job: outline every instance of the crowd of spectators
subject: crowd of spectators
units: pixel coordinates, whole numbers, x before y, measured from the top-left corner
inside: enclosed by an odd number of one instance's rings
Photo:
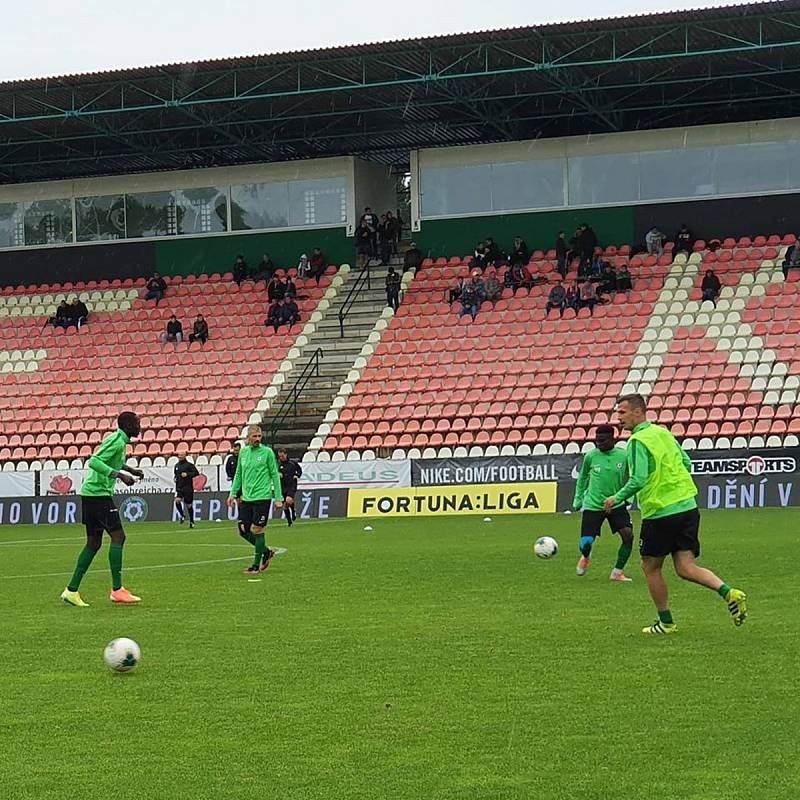
[[[381,265],[387,265],[393,255],[397,254],[402,228],[402,220],[391,211],[387,211],[379,218],[370,207],[365,207],[364,212],[360,218],[355,234],[356,258],[356,267],[362,270],[370,260],[379,258]]]
[[[233,280],[239,285],[246,280],[269,283],[275,278],[278,268],[269,254],[264,253],[255,268],[251,269],[242,255],[237,256],[232,268]],[[328,265],[326,258],[319,247],[315,247],[310,258],[306,253],[300,255],[297,266],[297,275],[302,279],[314,278],[318,286]]]

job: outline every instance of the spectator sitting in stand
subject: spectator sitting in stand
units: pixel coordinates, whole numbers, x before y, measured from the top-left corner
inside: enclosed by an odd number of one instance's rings
[[[274,275],[267,286],[267,292],[269,301],[272,302],[283,299],[286,291],[286,286],[279,276]]]
[[[54,316],[50,318],[49,322],[55,327],[63,327],[64,329],[68,328],[71,323],[71,307],[67,304],[66,300],[62,300],[57,308]]]
[[[628,292],[632,290],[632,278],[627,265],[623,264],[616,274],[616,285],[617,291]]]
[[[461,300],[462,308],[460,312],[461,317],[469,314],[474,321],[479,311],[481,303],[485,300],[485,289],[483,281],[481,279],[479,270],[474,270],[470,281],[465,283],[461,295]]]
[[[501,297],[503,288],[495,274],[491,274],[485,282],[485,293],[486,299],[494,303],[498,301]]]
[[[476,246],[470,266],[478,269],[482,272],[488,265],[488,262],[486,252],[486,243],[481,240]]]
[[[800,247],[796,244],[789,246],[785,252],[782,269],[786,281],[788,278],[788,271],[792,268],[800,268]]]
[[[488,237],[485,242],[485,246],[484,257],[486,265],[495,265],[501,260],[502,256],[501,252],[492,237]]]
[[[576,284],[568,285],[566,292],[566,306],[573,309],[577,312],[579,305],[579,292]]]
[[[399,294],[401,281],[399,275],[395,270],[393,266],[390,266],[385,279],[385,285],[387,301],[387,305],[396,312],[399,307]]]
[[[284,286],[284,299],[295,299],[297,296],[297,288],[290,274],[286,279]]]
[[[236,257],[232,270],[234,281],[239,285],[249,277],[249,268],[244,258],[241,254]]]
[[[564,231],[559,231],[556,241],[555,246],[556,259],[557,263],[556,270],[565,279],[568,270],[569,262],[569,247],[566,239],[566,235]]]
[[[530,288],[532,284],[531,278],[525,265],[520,264],[510,266],[507,270],[505,277],[506,285],[515,291],[520,288]]]
[[[459,300],[462,294],[466,282],[463,277],[459,277],[459,278],[455,287],[449,290],[449,303],[451,304],[457,300]]]
[[[526,244],[522,238],[516,237],[514,241],[514,246],[509,258],[509,262],[511,266],[518,264],[526,265],[530,259],[530,252]]]
[[[666,240],[666,236],[654,225],[648,232],[645,237],[645,242],[648,255],[654,255],[661,257],[664,252],[664,241]]]
[[[553,309],[558,308],[562,317],[567,304],[567,293],[561,281],[559,281],[550,291],[546,307],[546,313],[548,314]]]
[[[414,242],[411,242],[409,247],[404,256],[404,260],[403,271],[404,273],[411,269],[419,270],[422,263],[423,257],[422,253]]]
[[[189,342],[192,343],[198,340],[203,346],[206,342],[209,335],[209,330],[207,322],[202,314],[198,313],[193,324],[193,331],[189,336]]]
[[[177,318],[175,314],[172,314],[166,326],[166,332],[162,334],[162,343],[172,342],[177,343],[181,342],[183,337],[183,331],[181,322]]]
[[[300,321],[300,315],[298,306],[294,298],[288,296],[283,303],[281,311],[282,315],[282,324],[288,325],[291,330],[292,326]]]
[[[719,279],[712,270],[708,269],[701,284],[702,297],[701,302],[710,301],[716,308],[716,302],[721,291],[721,283]]]
[[[675,244],[674,255],[682,251],[688,255],[692,254],[695,239],[688,227],[683,222],[675,238]]]
[[[165,280],[160,275],[158,272],[154,272],[153,276],[148,280],[145,287],[146,289],[145,300],[155,299],[156,306],[165,295],[167,287]]]
[[[311,276],[316,280],[318,286],[325,272],[327,265],[326,260],[321,251],[317,246],[313,251],[310,261]]]
[[[276,267],[269,254],[264,253],[255,270],[253,276],[254,281],[260,281],[269,282],[274,274]]]
[[[74,297],[70,309],[70,324],[74,325],[78,330],[86,322],[89,314],[87,306],[77,297]]]
[[[276,333],[281,324],[283,324],[283,298],[279,299],[276,299],[270,307],[265,322],[265,326],[272,326]]]
[[[598,288],[598,295],[611,294],[617,292],[617,275],[613,267],[610,263],[606,262],[600,277]]]
[[[593,310],[597,302],[597,294],[595,286],[591,281],[587,279],[580,288],[580,294],[579,307],[582,308],[588,307],[593,315]]]

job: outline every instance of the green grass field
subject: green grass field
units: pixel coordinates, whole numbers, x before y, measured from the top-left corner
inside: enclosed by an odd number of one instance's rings
[[[800,794],[797,748],[798,694],[797,511],[704,512],[704,563],[750,594],[750,619],[735,629],[722,600],[706,589],[679,583],[669,570],[678,635],[662,640],[638,632],[655,617],[636,563],[631,563],[632,586],[608,582],[617,540],[604,533],[587,577],[575,577],[578,516],[437,519],[373,522],[374,533],[363,533],[363,520],[302,523],[290,531],[271,522],[269,543],[287,548],[258,583],[242,576],[250,551],[228,524],[204,525],[193,532],[161,522],[128,528],[125,584],[144,599],[139,607],[112,607],[108,600],[107,542],[82,587],[91,609],[68,608],[58,600],[83,539],[80,527],[0,528],[0,795],[9,800],[207,799],[242,798],[392,798],[598,800],[784,800]],[[114,675],[102,664],[102,647],[115,636],[133,637],[142,646],[142,663],[133,674]],[[532,557],[532,540],[545,532],[558,538],[561,553],[549,563]]]

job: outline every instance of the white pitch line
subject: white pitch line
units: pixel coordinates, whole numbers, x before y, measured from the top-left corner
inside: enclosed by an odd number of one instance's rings
[[[188,562],[180,562],[165,564],[125,567],[124,572],[173,568],[176,567],[186,567],[216,564],[246,560],[251,559],[251,555],[246,556],[230,557],[222,559],[217,559]],[[60,572],[56,573],[40,573],[24,575],[0,576],[0,580],[28,579],[70,576],[73,572]],[[286,552],[286,548],[275,547],[274,549],[277,556]]]

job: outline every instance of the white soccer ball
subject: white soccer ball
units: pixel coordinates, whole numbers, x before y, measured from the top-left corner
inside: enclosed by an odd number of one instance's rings
[[[534,544],[534,552],[537,557],[543,559],[549,559],[555,556],[558,551],[558,544],[554,538],[547,536],[538,538]]]
[[[138,664],[141,658],[141,652],[137,643],[131,639],[127,638],[117,638],[108,643],[104,651],[103,657],[106,664],[110,669],[116,672],[127,672],[133,670]]]

